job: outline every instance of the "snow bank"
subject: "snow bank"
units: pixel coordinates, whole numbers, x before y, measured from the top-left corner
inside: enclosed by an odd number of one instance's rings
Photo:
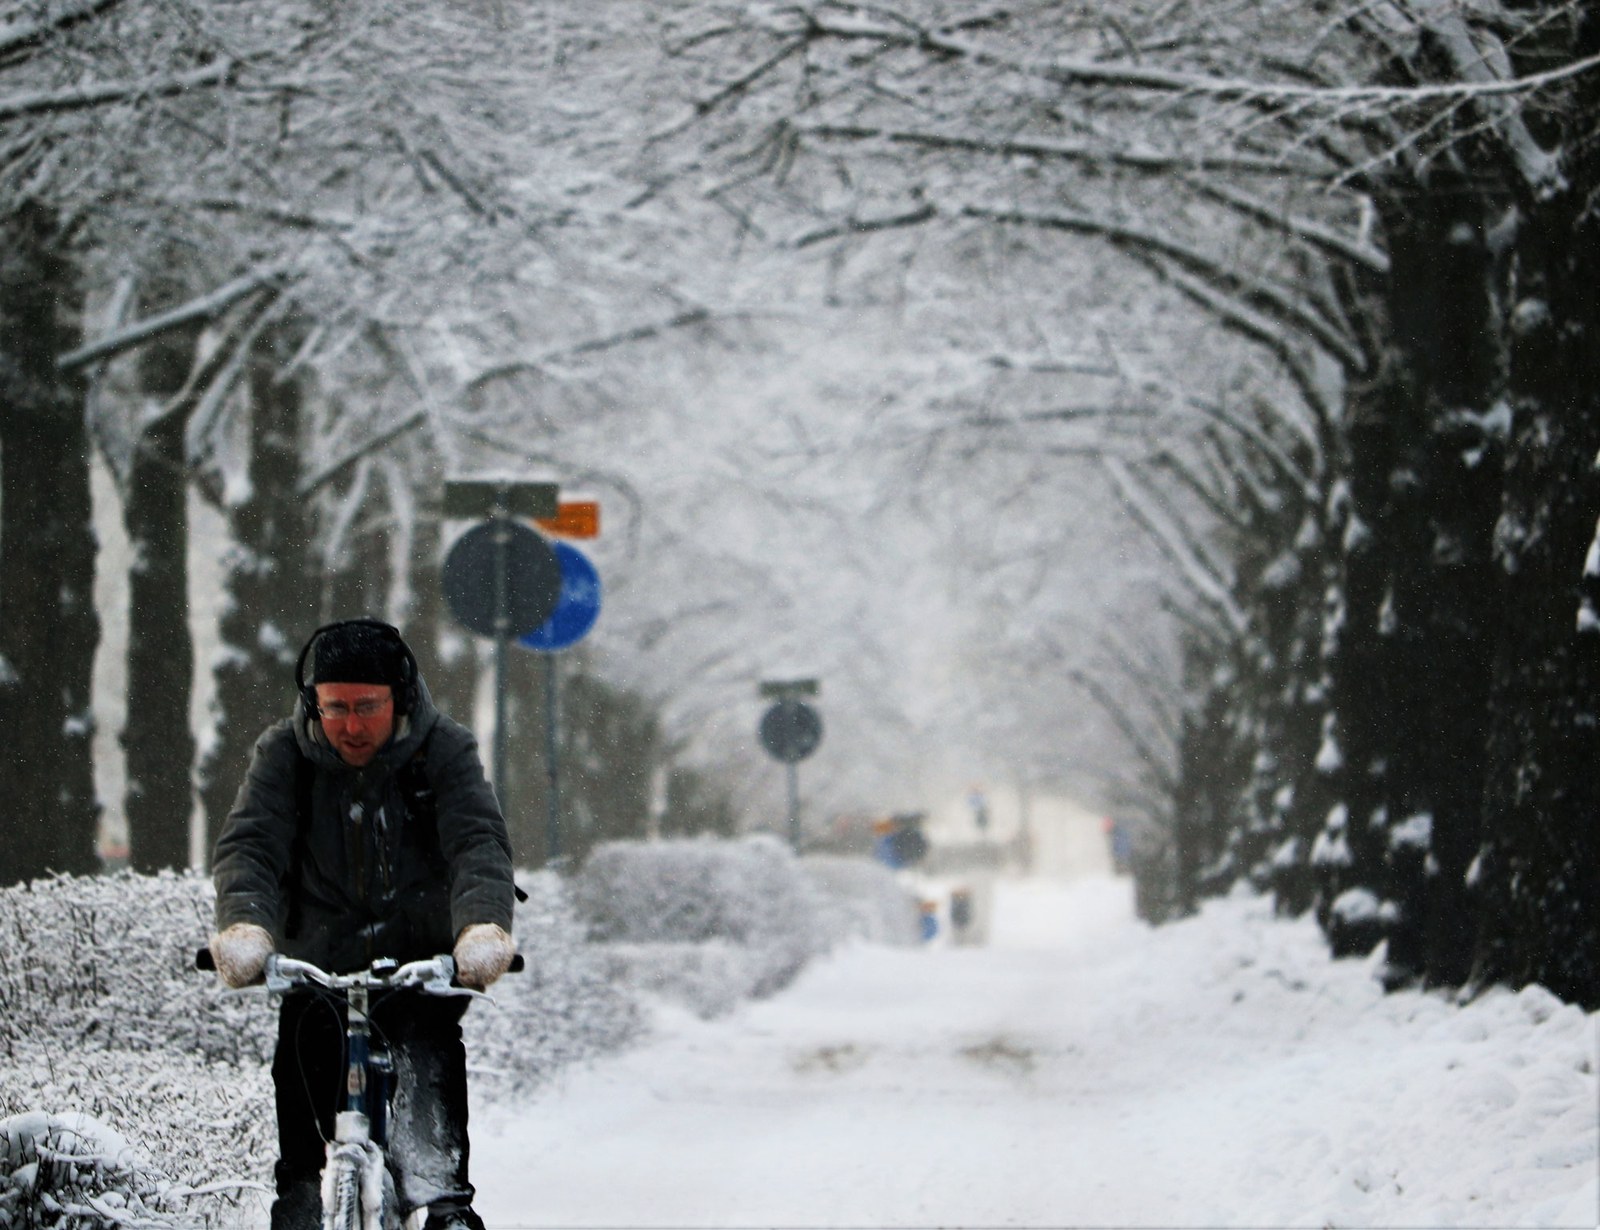
[[[1595,1110],[1600,1094],[1600,1013],[1585,1013],[1536,985],[1515,992],[1495,987],[1465,1005],[1432,990],[1385,993],[1376,976],[1386,959],[1382,945],[1364,958],[1330,962],[1314,920],[1276,918],[1270,899],[1242,894],[1204,904],[1198,916],[1144,934],[1124,933],[1086,972],[1107,998],[1093,1025],[1108,1044],[1083,1047],[1083,1059],[1149,1090],[1129,1120],[1130,1130],[1161,1132],[1146,1156],[1149,1171],[1177,1177],[1170,1205],[1140,1205],[1141,1217],[1171,1225],[1493,1226],[1594,1226],[1600,1223],[1600,1135]]]
[[[618,842],[597,846],[574,881],[574,900],[591,938],[603,944],[616,979],[686,1006],[702,1017],[720,1016],[746,998],[764,998],[788,985],[809,961],[849,937],[888,943],[911,943],[916,937],[914,907],[886,870],[857,860],[815,858],[801,862],[784,843],[766,834],[734,841],[700,838],[644,843]]]
[[[984,948],[851,946],[808,968],[786,992],[710,1021],[668,1011],[645,1043],[550,1087],[533,1107],[495,1106],[473,1157],[482,1168],[478,1207],[490,1226],[1081,1226],[1124,1227],[1595,1227],[1600,1221],[1597,1028],[1600,1020],[1538,988],[1492,990],[1465,1006],[1434,992],[1384,993],[1374,976],[1384,956],[1333,962],[1313,918],[1277,918],[1271,899],[1241,895],[1206,902],[1197,916],[1155,929],[1135,920],[1130,881],[1110,879],[1000,881],[990,946]]]

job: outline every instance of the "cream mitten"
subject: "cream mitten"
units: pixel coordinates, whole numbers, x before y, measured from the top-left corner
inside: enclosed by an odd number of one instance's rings
[[[457,980],[464,986],[482,991],[507,972],[516,953],[511,936],[497,924],[481,923],[469,925],[462,929],[455,944],[453,954],[457,969]]]
[[[224,983],[231,988],[240,988],[260,980],[267,957],[275,950],[271,935],[260,926],[249,923],[235,923],[212,937],[209,946],[216,968]]]

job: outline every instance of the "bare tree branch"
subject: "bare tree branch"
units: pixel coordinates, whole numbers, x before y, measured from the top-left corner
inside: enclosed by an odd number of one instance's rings
[[[1150,256],[1147,260],[1149,266],[1197,302],[1214,312],[1224,324],[1268,349],[1281,363],[1315,420],[1314,431],[1291,414],[1282,418],[1321,456],[1326,452],[1325,442],[1334,438],[1335,407],[1326,396],[1306,359],[1298,350],[1293,336],[1277,324],[1197,277]]]
[[[85,0],[42,21],[23,21],[13,18],[0,24],[0,62],[15,63],[22,53],[37,50],[53,34],[71,29],[122,4],[125,0]]]
[[[910,46],[1061,84],[1099,85],[1221,100],[1268,104],[1280,108],[1309,105],[1342,110],[1490,98],[1527,97],[1600,68],[1600,53],[1552,69],[1522,77],[1401,86],[1358,85],[1329,87],[1182,72],[1143,65],[1064,58],[1028,60],[998,53],[973,42],[932,30],[908,31],[855,19],[815,16],[816,30],[836,38],[887,42]]]
[[[234,62],[224,61],[178,76],[133,83],[109,82],[79,86],[65,91],[24,93],[0,99],[0,123],[30,116],[83,111],[136,99],[171,97],[202,89],[218,88],[232,84],[238,66]]]
[[[688,114],[651,135],[649,142],[659,142],[686,130],[701,118],[731,99],[748,91],[751,86],[786,61],[804,50],[809,44],[809,39],[802,38],[786,43],[769,57],[711,94],[695,102]]]
[[[288,277],[287,265],[278,264],[259,269],[234,280],[205,295],[170,310],[134,323],[109,336],[81,346],[58,357],[56,366],[63,371],[71,371],[96,360],[109,358],[133,348],[165,332],[197,322],[213,319],[240,300],[264,288],[281,285]]]
[[[1390,269],[1387,253],[1357,238],[1349,238],[1316,221],[1291,215],[1261,199],[1211,180],[1185,175],[1182,180],[1200,194],[1227,205],[1282,233],[1303,241],[1328,254],[1375,273],[1384,274]]]
[[[1198,249],[1148,229],[1080,213],[1027,211],[969,204],[962,207],[961,215],[1000,223],[1066,231],[1099,236],[1123,248],[1154,253],[1171,260],[1192,273],[1208,279],[1222,291],[1271,314],[1307,334],[1355,373],[1366,368],[1366,357],[1353,341],[1307,306],[1295,301],[1288,293],[1261,280],[1243,276]]]
[[[1309,502],[1315,502],[1319,497],[1319,489],[1316,482],[1300,468],[1284,449],[1263,429],[1244,415],[1236,413],[1223,405],[1192,396],[1185,396],[1186,404],[1222,425],[1242,438]]]
[[[1125,463],[1118,458],[1102,454],[1099,462],[1111,478],[1128,513],[1151,537],[1158,549],[1174,566],[1187,587],[1224,618],[1236,636],[1243,636],[1249,629],[1249,618],[1230,592],[1227,581],[1218,576],[1212,564],[1197,554],[1182,532],[1155,508]]]
[[[1086,671],[1075,668],[1067,670],[1067,676],[1084,690],[1113,722],[1149,772],[1153,774],[1160,785],[1161,791],[1169,797],[1176,792],[1177,782],[1168,760],[1139,727],[1127,710],[1106,687]]]
[[[337,480],[352,468],[360,464],[427,420],[426,409],[418,409],[397,420],[387,428],[368,438],[342,456],[333,460],[304,478],[297,486],[296,493],[301,498],[309,497]]]
[[[494,366],[479,373],[466,383],[465,390],[469,393],[477,392],[493,382],[522,374],[546,374],[550,366],[562,360],[606,351],[630,343],[654,339],[674,330],[704,323],[711,319],[711,314],[707,309],[695,307],[681,312],[666,320],[634,327],[601,337],[554,349],[537,359],[518,360]]]
[[[790,241],[790,246],[798,249],[845,236],[865,234],[919,225],[937,217],[937,210],[931,205],[924,205],[915,209],[874,218],[852,218],[840,224],[808,232]]]
[[[1249,174],[1277,177],[1295,176],[1318,181],[1326,180],[1327,170],[1281,157],[1256,157],[1240,154],[1214,154],[1201,151],[1171,152],[1117,146],[1106,143],[1075,143],[924,132],[857,125],[815,124],[794,126],[798,134],[826,139],[872,140],[931,149],[959,150],[1004,157],[1020,156],[1119,167],[1158,174],[1188,171]]]

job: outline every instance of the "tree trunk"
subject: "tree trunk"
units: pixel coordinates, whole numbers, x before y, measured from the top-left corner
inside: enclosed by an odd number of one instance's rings
[[[120,740],[126,756],[127,782],[124,803],[134,869],[147,873],[189,865],[189,826],[194,807],[193,779],[196,744],[190,724],[195,649],[189,627],[186,426],[193,409],[192,401],[151,425],[136,445],[124,488],[123,517],[131,548],[127,658],[127,720]],[[147,397],[164,401],[181,391],[195,358],[198,327],[162,336],[146,346],[139,355],[140,388]],[[172,306],[183,298],[182,283],[158,284],[141,302],[146,312]]]
[[[475,637],[454,623],[443,598],[441,526],[436,505],[419,516],[414,532],[409,591],[412,597],[412,609],[405,618],[407,637],[438,708],[468,726],[474,725],[474,706],[478,680]]]
[[[301,390],[292,380],[279,379],[279,372],[294,348],[294,338],[281,329],[258,342],[249,377],[251,408],[251,470],[248,496],[230,512],[234,548],[227,579],[229,599],[220,623],[222,647],[216,668],[215,733],[201,769],[201,791],[211,844],[230,808],[249,763],[252,745],[265,727],[293,712],[293,670],[304,638],[313,630],[322,587],[312,563],[311,518],[297,491],[302,443]]]
[[[1578,616],[1584,594],[1585,558],[1596,538],[1597,490],[1595,460],[1600,441],[1600,316],[1594,289],[1600,282],[1600,222],[1592,204],[1600,179],[1600,159],[1591,143],[1565,167],[1570,187],[1552,201],[1523,202],[1508,315],[1512,340],[1510,403],[1514,416],[1503,506],[1494,541],[1506,594],[1493,670],[1487,799],[1490,827],[1472,870],[1483,908],[1474,978],[1522,985],[1533,981],[1589,1008],[1600,1007],[1600,778],[1595,769],[1600,731],[1600,634]],[[1575,114],[1592,116],[1600,101],[1591,85]]]
[[[133,868],[146,873],[189,865],[189,825],[194,806],[193,775],[196,746],[189,722],[195,652],[188,622],[187,515],[183,416],[170,415],[146,433],[134,455],[124,502],[124,518],[134,558],[129,577],[129,626],[127,652],[128,717],[122,737],[127,766],[126,808]]]
[[[386,622],[391,566],[386,534],[376,529],[363,529],[356,532],[343,555],[335,564],[325,582],[326,597],[322,609],[323,623],[367,615]]]
[[[1462,880],[1479,829],[1488,660],[1495,595],[1484,570],[1499,482],[1499,447],[1490,428],[1504,369],[1494,339],[1493,257],[1488,239],[1493,203],[1439,165],[1427,192],[1408,180],[1385,203],[1385,238],[1392,268],[1375,311],[1388,344],[1372,380],[1352,393],[1340,616],[1328,666],[1337,715],[1343,829],[1335,838],[1350,856],[1330,877],[1321,915],[1336,955],[1357,955],[1386,939],[1385,983],[1393,987],[1419,980],[1455,985],[1466,975],[1471,929]],[[1364,903],[1336,909],[1337,893],[1354,889],[1372,894]]]
[[[20,882],[51,872],[87,873],[95,870],[98,811],[93,785],[91,679],[100,626],[93,602],[95,544],[90,493],[90,455],[82,384],[57,372],[54,360],[80,341],[75,321],[82,304],[73,266],[57,249],[56,219],[42,208],[25,207],[0,223],[0,500],[4,500],[0,540],[0,761],[0,791],[8,819],[1,882]]]

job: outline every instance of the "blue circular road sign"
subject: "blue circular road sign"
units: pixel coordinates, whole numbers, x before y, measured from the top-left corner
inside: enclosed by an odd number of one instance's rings
[[[442,576],[443,593],[455,618],[472,632],[488,637],[499,636],[503,628],[507,636],[517,636],[540,627],[557,607],[562,579],[557,559],[548,542],[525,525],[499,517],[477,525],[461,536],[447,553]]]
[[[762,717],[759,732],[762,744],[773,757],[781,762],[793,764],[805,759],[814,752],[822,738],[822,721],[815,708],[795,698],[786,697],[771,706]]]
[[[601,582],[597,570],[581,551],[564,542],[553,542],[552,546],[561,572],[560,595],[554,610],[543,624],[519,638],[518,643],[526,648],[542,652],[556,652],[577,643],[592,629],[598,617],[601,603]]]

